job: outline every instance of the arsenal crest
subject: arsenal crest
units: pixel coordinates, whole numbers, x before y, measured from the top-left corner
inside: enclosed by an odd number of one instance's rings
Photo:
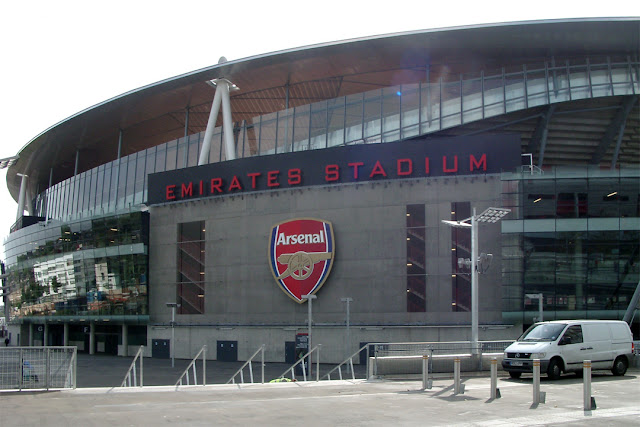
[[[272,228],[269,249],[269,261],[273,276],[283,291],[291,298],[299,303],[304,302],[303,295],[314,294],[325,282],[332,268],[335,251],[333,231],[331,223],[317,219],[304,218],[287,221],[277,224]]]

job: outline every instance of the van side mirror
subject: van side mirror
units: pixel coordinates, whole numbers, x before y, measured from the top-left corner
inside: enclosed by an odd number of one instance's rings
[[[572,338],[571,340],[571,336],[566,336],[566,335],[562,337],[559,343],[559,345],[564,345],[571,344]]]

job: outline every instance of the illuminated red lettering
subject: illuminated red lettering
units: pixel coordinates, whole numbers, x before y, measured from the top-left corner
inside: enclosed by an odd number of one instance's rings
[[[203,181],[201,180],[200,179],[199,186],[199,195],[203,195],[204,193],[203,185]]]
[[[359,172],[358,168],[363,165],[365,164],[361,162],[354,162],[352,163],[348,163],[348,164],[349,167],[353,167],[353,178],[357,180],[358,178],[358,172]]]
[[[193,184],[191,181],[188,186],[185,186],[184,182],[181,186],[181,197],[183,198],[186,196],[193,196]]]
[[[427,156],[425,159],[425,174],[428,175],[430,174],[430,166],[429,159]]]
[[[167,186],[166,187],[166,199],[168,200],[172,200],[176,199],[176,197],[174,193],[174,188],[175,190],[176,185],[169,185]]]
[[[411,175],[412,173],[412,160],[410,159],[398,159],[397,162],[397,172],[398,176],[404,176]],[[403,169],[403,165],[406,165],[406,169],[404,171]]]
[[[483,154],[478,162],[473,154],[471,154],[470,157],[470,171],[474,171],[474,167],[478,169],[482,168],[483,171],[486,171],[487,165],[486,158],[486,154]]]
[[[256,189],[256,183],[257,177],[258,177],[262,174],[260,173],[250,173],[246,174],[251,178],[251,187],[252,189]]]
[[[339,177],[339,169],[338,165],[334,164],[330,164],[332,165],[327,165],[325,168],[325,181],[329,182],[338,181]]]
[[[279,172],[278,170],[275,171],[269,171],[267,174],[268,179],[267,184],[270,187],[277,187],[281,185],[277,182]]]
[[[228,191],[229,191],[236,190],[234,189],[242,190],[242,187],[237,177],[237,176],[234,175],[232,179],[231,183],[228,189]]]
[[[296,168],[297,169],[290,169],[288,172],[288,184],[291,185],[297,185],[301,183],[301,170]]]
[[[387,177],[387,175],[385,171],[381,165],[379,161],[377,161],[369,177],[372,178],[376,175],[380,175],[384,177]]]
[[[443,172],[446,173],[456,173],[458,170],[458,158],[456,154],[454,157],[454,165],[452,169],[447,168],[447,160],[446,156],[443,156]]]
[[[222,186],[222,179],[220,178],[213,178],[210,183],[211,191],[212,194],[216,192],[221,193],[223,193]]]

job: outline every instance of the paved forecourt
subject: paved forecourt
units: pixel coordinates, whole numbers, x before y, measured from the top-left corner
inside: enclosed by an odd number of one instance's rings
[[[640,390],[640,371],[633,369],[622,378],[603,372],[595,372],[592,378],[592,395],[596,398],[597,410],[583,411],[583,380],[571,374],[556,381],[541,380],[541,391],[546,392],[546,403],[532,405],[532,377],[515,380],[503,376],[497,379],[502,398],[490,401],[490,377],[463,377],[465,394],[453,395],[453,379],[436,377],[431,390],[422,390],[422,381],[359,380],[236,385],[216,385],[179,387],[155,386],[140,388],[88,388],[49,392],[9,392],[0,394],[0,421],[1,426],[152,425],[159,423],[173,423],[187,425],[207,425],[227,423],[243,425],[258,422],[269,425],[428,425],[432,426],[531,425],[640,425],[640,409],[638,394]]]

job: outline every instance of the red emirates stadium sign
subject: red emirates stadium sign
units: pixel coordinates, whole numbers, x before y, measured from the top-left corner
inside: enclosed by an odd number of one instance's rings
[[[273,276],[283,292],[298,303],[304,302],[303,295],[315,294],[325,282],[332,268],[335,252],[334,236],[331,223],[323,220],[308,218],[303,218],[285,221],[275,225],[272,229],[269,247],[269,261]]]

